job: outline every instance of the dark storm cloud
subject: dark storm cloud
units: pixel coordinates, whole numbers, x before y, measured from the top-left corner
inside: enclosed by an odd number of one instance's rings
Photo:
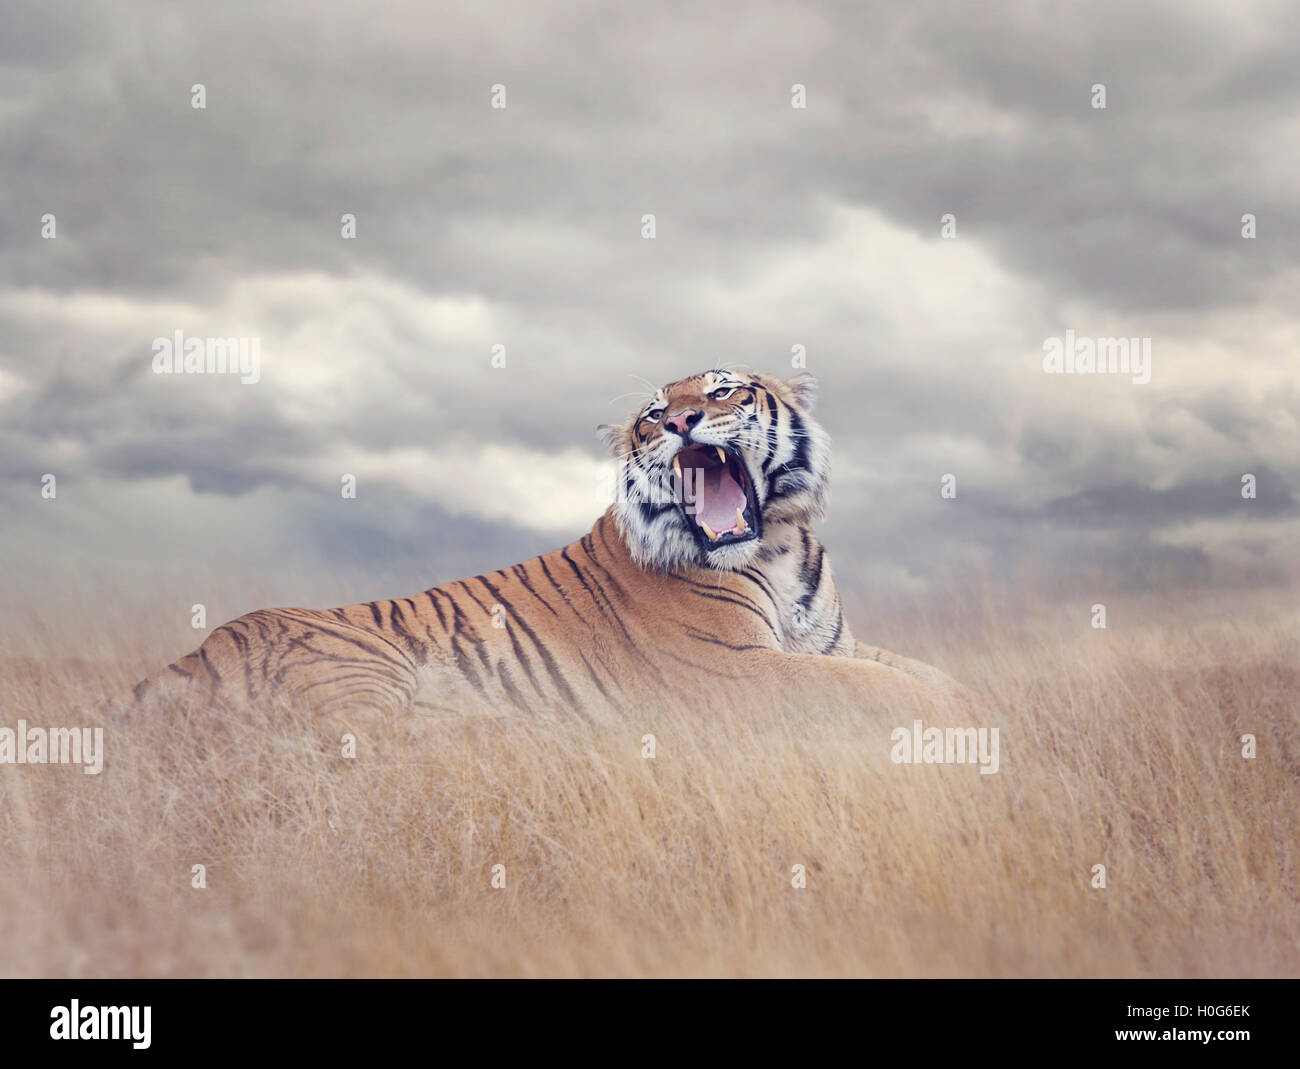
[[[591,427],[627,415],[644,385],[724,362],[780,367],[795,340],[806,342],[827,388],[820,412],[872,492],[850,491],[830,530],[923,576],[951,557],[1133,560],[1135,540],[1149,558],[1202,573],[1202,554],[1152,540],[1159,525],[1225,517],[1233,470],[1266,472],[1277,491],[1254,515],[1295,517],[1294,463],[1260,431],[1265,414],[1280,436],[1296,426],[1297,393],[1275,386],[1266,406],[1249,371],[1240,386],[1138,396],[1134,418],[1042,383],[1037,346],[1080,301],[1141,333],[1195,339],[1206,316],[1259,302],[1260,320],[1296,322],[1271,287],[1300,261],[1295,114],[1300,110],[1300,11],[1179,5],[981,5],[465,5],[171,4],[58,4],[11,0],[0,11],[0,143],[5,191],[0,219],[0,373],[4,479],[16,488],[54,465],[113,481],[184,475],[193,491],[237,497],[261,486],[301,492],[322,485],[324,458],[503,441],[539,450],[594,449]],[[948,211],[1001,277],[1003,336],[952,341],[935,317],[903,312],[820,257],[841,237],[844,206],[859,208],[928,243]],[[201,328],[220,334],[249,330],[266,336],[266,382],[250,389],[158,381],[147,371],[152,336]],[[457,565],[525,544],[525,525],[495,524],[423,503]],[[944,520],[930,514],[937,475],[954,469],[985,491],[960,512],[971,549],[945,550]],[[401,540],[375,517],[320,535],[322,557],[392,555]],[[310,324],[327,324],[320,361],[347,370],[341,382],[290,395]],[[38,316],[23,309],[88,293],[121,298],[128,310],[70,303]],[[812,264],[796,289],[746,289],[790,264]],[[967,278],[917,278],[953,295],[958,320]],[[508,342],[509,373],[488,370],[488,346]],[[1241,213],[1258,215],[1259,239],[1241,240]],[[358,239],[339,239],[341,213],[356,213]],[[40,240],[43,213],[58,215],[59,239]],[[643,212],[658,216],[656,242],[638,236]],[[808,110],[788,106],[794,82],[808,86]],[[487,107],[493,84],[506,84],[509,108]],[[1088,106],[1093,83],[1107,85],[1107,109]],[[190,108],[191,84],[206,86],[207,109]],[[1182,463],[1167,487],[1166,454]]]
[[[1273,38],[1256,44],[1248,22],[1167,5],[1144,14],[1102,4],[1034,19],[946,5],[903,13],[890,8],[776,9],[736,33],[738,12],[646,18],[615,12],[541,22],[505,7],[471,22],[415,8],[402,28],[379,29],[362,9],[224,4],[103,21],[102,9],[19,4],[11,8],[11,42],[31,37],[34,57],[11,44],[10,81],[23,95],[5,127],[13,210],[6,214],[6,278],[57,286],[96,284],[154,292],[242,269],[327,269],[372,262],[438,292],[470,291],[546,309],[558,301],[638,307],[648,268],[627,250],[642,207],[663,213],[680,264],[735,271],[780,238],[816,234],[820,197],[865,203],[928,235],[949,210],[1017,268],[1134,308],[1233,299],[1298,255],[1300,226],[1289,184],[1260,177],[1260,166],[1290,150],[1274,128],[1300,101],[1300,65],[1284,63],[1300,14],[1282,13]],[[33,218],[57,204],[76,255],[61,259],[31,239]],[[522,248],[510,224],[545,223],[541,262]],[[783,104],[793,81],[808,83],[812,104],[806,121]],[[1249,247],[1238,236],[1242,211],[1258,213],[1266,240]],[[350,247],[336,239],[340,213],[358,213],[363,240]],[[949,128],[935,129],[920,101],[954,99]],[[501,81],[514,93],[505,113],[486,111],[487,87]],[[57,56],[45,52],[81,16],[100,32],[69,34]],[[1108,85],[1107,110],[1088,106],[1093,82]],[[208,109],[190,109],[191,83],[207,86]],[[1006,118],[1006,133],[983,129],[984,110]]]
[[[1183,483],[1167,490],[1154,490],[1149,486],[1136,484],[1114,485],[1074,493],[1047,503],[1042,512],[1050,520],[1075,527],[1101,528],[1114,532],[1118,523],[1140,530],[1148,525],[1230,515],[1294,516],[1300,513],[1300,503],[1274,471],[1262,469],[1254,474],[1267,485],[1282,486],[1281,492],[1268,495],[1262,500],[1247,502],[1242,499],[1238,479]]]

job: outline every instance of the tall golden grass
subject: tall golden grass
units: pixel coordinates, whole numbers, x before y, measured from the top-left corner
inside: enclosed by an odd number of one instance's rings
[[[762,717],[712,696],[695,708],[620,709],[598,718],[541,718],[470,708],[455,717],[324,722],[287,711],[155,708],[96,711],[97,700],[184,651],[158,641],[157,627],[122,628],[90,657],[68,658],[57,621],[14,621],[3,674],[3,724],[105,725],[106,769],[97,777],[68,766],[0,767],[0,973],[54,976],[444,975],[461,976],[1300,976],[1300,613],[1292,600],[1252,598],[1110,605],[1110,628],[1092,630],[1086,608],[988,607],[961,627],[859,621],[859,637],[931,660],[984,695],[1001,741],[1001,768],[891,764],[889,733],[911,717],[881,718],[816,700]],[[357,735],[357,757],[341,756],[342,732]],[[1242,735],[1257,737],[1257,757],[1242,758]],[[206,866],[206,888],[192,887],[192,865]],[[1093,888],[1093,865],[1106,866],[1107,887]],[[642,757],[643,735],[655,735],[657,756]],[[806,866],[806,887],[792,886],[792,866]],[[505,866],[505,888],[491,886],[494,865]]]

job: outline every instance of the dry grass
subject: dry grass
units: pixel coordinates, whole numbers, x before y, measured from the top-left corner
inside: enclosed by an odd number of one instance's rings
[[[1105,633],[1088,629],[1085,614],[985,612],[977,628],[904,635],[859,628],[864,637],[934,660],[990,697],[1002,741],[1001,770],[890,764],[889,723],[810,704],[760,722],[740,711],[625,712],[598,723],[499,716],[472,709],[453,719],[347,724],[361,739],[356,760],[339,757],[339,727],[291,715],[162,710],[106,723],[107,768],[96,778],[69,767],[0,767],[0,972],[9,975],[748,975],[1173,976],[1300,975],[1300,613],[1259,598],[1232,604],[1136,605]],[[91,661],[59,661],[58,622],[48,620],[4,661],[2,723],[91,724],[93,699],[180,652],[146,628],[125,629]],[[1258,758],[1242,759],[1239,736],[1257,735]],[[1107,866],[1108,889],[1090,888],[1090,867]],[[207,865],[208,888],[189,886],[194,863]],[[657,735],[658,757],[639,756],[645,732]],[[791,887],[793,864],[808,866],[808,887]],[[490,887],[492,865],[506,865],[507,888]]]

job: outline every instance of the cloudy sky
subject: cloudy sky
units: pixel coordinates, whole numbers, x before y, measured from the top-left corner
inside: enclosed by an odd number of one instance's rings
[[[860,589],[919,594],[956,575],[1019,579],[1103,576],[1117,586],[1265,583],[1295,575],[1300,525],[1300,11],[1294,4],[759,4],[87,3],[6,0],[0,10],[0,543],[11,584],[89,583],[102,594],[199,565],[222,577],[232,613],[252,588],[278,603],[317,604],[400,593],[532,556],[581,535],[597,513],[603,461],[593,427],[626,417],[651,385],[722,364],[789,372],[795,345],[823,385],[819,414],[836,443],[833,512],[822,530],[840,575]],[[261,379],[154,374],[152,341],[184,335],[259,339]],[[1151,377],[1044,373],[1044,341],[1074,336],[1151,338]],[[341,498],[342,474],[358,477],[356,500]],[[1257,476],[1257,498],[1242,499],[1242,474]],[[57,476],[57,499],[41,498],[44,474]],[[956,476],[956,499],[940,498],[943,475]]]

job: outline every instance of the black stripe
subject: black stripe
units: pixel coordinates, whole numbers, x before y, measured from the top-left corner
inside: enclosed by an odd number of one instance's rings
[[[605,532],[605,516],[603,515],[597,520],[596,529],[601,539],[602,544],[607,551],[613,555],[613,551],[610,546],[608,539]]]
[[[298,694],[304,694],[308,691],[323,686],[334,686],[352,680],[363,680],[378,687],[381,681],[371,672],[359,666],[357,671],[335,674],[328,679],[316,681],[302,685],[298,689]],[[399,685],[399,689],[408,690],[412,689],[408,683],[405,687]],[[394,679],[389,682],[400,684],[400,680]]]
[[[774,590],[761,572],[751,567],[745,569],[740,572],[758,586],[771,603],[776,615],[780,616],[780,607]]]
[[[601,607],[602,614],[607,615],[613,614],[617,619],[617,613],[611,600],[599,580],[592,574],[581,570],[568,556],[567,549],[562,550],[562,555],[574,570],[585,587],[588,579],[594,584],[600,595],[609,606],[609,613]],[[589,550],[585,550],[589,561],[594,564]],[[586,588],[590,594],[590,588]]]
[[[567,606],[581,617],[581,615],[572,604],[568,596],[563,590],[555,579],[547,565],[544,557],[538,557],[538,561],[542,568],[544,573],[551,584],[561,596]]]
[[[579,650],[579,655],[593,681],[606,701],[613,703],[613,698],[598,677],[591,664],[583,652]]]
[[[810,594],[815,594],[820,588],[825,558],[825,551],[822,545],[818,542],[817,553],[817,560],[809,586],[809,590]]]
[[[222,681],[220,676],[215,667],[211,662],[206,650],[201,647],[198,652],[200,660],[207,671],[214,685],[219,686]]]
[[[795,409],[789,408],[794,448],[794,457],[783,466],[788,470],[808,470],[808,458],[809,440],[806,426],[803,419]]]
[[[667,504],[655,505],[645,501],[639,501],[637,506],[643,522],[649,524],[657,517],[675,507]]]
[[[802,419],[795,410],[790,409],[792,424],[791,432],[794,437],[794,454],[792,459],[775,468],[771,473],[772,492],[768,500],[782,497],[790,493],[792,489],[800,489],[804,487],[804,480],[800,479],[796,486],[783,486],[778,489],[775,485],[778,480],[798,472],[808,472],[808,439],[805,426]]]
[[[341,640],[365,650],[373,656],[380,657],[385,656],[385,650],[375,648],[353,635],[344,633],[325,625],[321,618],[315,616],[304,619],[291,615],[287,617],[310,629],[318,630],[323,634]],[[377,639],[394,652],[411,662],[411,667],[415,667],[414,662],[404,650],[381,632],[356,629],[354,625],[349,625],[349,630],[357,630],[358,634]]]
[[[560,551],[562,559],[568,564],[583,589],[602,612],[604,611],[594,594],[583,573],[569,555],[567,547]]]
[[[775,629],[765,613],[752,605],[736,598],[718,594],[707,593],[703,591],[693,591],[696,595],[733,604],[750,611],[763,620],[768,629],[775,634]]]
[[[401,637],[418,666],[423,666],[428,661],[428,653],[427,646],[416,638],[407,628],[404,615],[401,611],[399,602],[394,601],[390,603],[390,627]]]
[[[476,691],[486,697],[486,691],[475,670],[472,661],[461,646],[459,634],[453,636],[452,649],[456,659],[456,664],[463,677],[469,681]]]
[[[457,647],[463,635],[472,643],[483,667],[489,667],[489,658],[482,639],[454,598],[445,593],[452,607],[455,627],[453,634],[453,646]],[[460,585],[464,585],[463,580]]]
[[[387,679],[394,684],[403,684],[404,678],[400,672],[387,663],[330,653],[308,646],[304,639],[295,639],[284,651],[303,649],[311,653],[312,657],[295,659],[290,663],[282,663],[270,681],[275,684],[283,683],[290,672],[321,663],[352,666],[365,672],[372,677],[379,676]],[[320,682],[327,684],[336,677],[331,678]]]
[[[428,598],[438,617],[439,623],[445,632],[447,629],[447,625],[441,608],[434,594],[434,590],[425,591],[425,596]]]
[[[807,430],[803,420],[796,410],[790,409],[791,426],[790,431],[793,441],[793,457],[781,466],[780,474],[788,474],[797,471],[808,470],[808,451],[809,447]]]
[[[588,549],[588,556],[591,564],[602,572],[607,582],[621,600],[626,600],[626,591],[613,573],[595,557],[594,545]]]
[[[375,705],[408,704],[414,692],[412,687],[400,688],[395,694],[371,682],[361,682],[349,686],[333,688],[329,696],[330,700],[336,702],[345,699],[354,700],[359,697]],[[299,690],[299,696],[305,696],[306,692],[321,684],[312,684]]]
[[[521,564],[517,564],[512,566],[511,570],[522,585],[550,612],[558,618],[558,614],[554,608],[540,596],[529,581],[525,567]]]
[[[733,644],[711,636],[699,628],[687,625],[688,634],[692,639],[720,646],[736,651],[761,650],[771,651],[773,647],[756,644]]]
[[[513,681],[504,660],[498,659],[497,666],[497,672],[508,698],[523,711],[528,712],[529,707]]]
[[[715,677],[736,680],[751,680],[755,679],[755,673],[746,673],[736,674],[719,671],[715,665],[701,664],[664,650],[664,655],[677,662]]]
[[[722,600],[740,599],[744,606],[757,613],[772,627],[760,605],[745,594],[730,587],[725,587],[701,583],[690,578],[672,573],[663,573],[664,577],[686,584],[691,588],[691,592],[699,595],[718,598],[724,590],[729,597],[721,597]]]
[[[568,555],[567,547],[560,552],[562,557],[572,569],[586,592],[602,615],[613,620],[619,628],[634,654],[654,672],[657,678],[663,681],[663,677],[656,666],[642,653],[637,644],[628,631],[620,615],[598,581],[594,576],[589,577],[608,605],[608,611],[587,583],[587,577]]]
[[[487,616],[491,617],[491,610],[477,599],[464,580],[458,580],[455,585],[460,586],[475,603]],[[475,577],[481,581],[481,577]]]
[[[253,684],[249,642],[247,636],[238,631],[233,624],[226,624],[214,631],[214,636],[223,633],[228,635],[234,644],[243,662],[246,689],[249,696],[253,695]]]
[[[777,400],[771,392],[766,392],[766,399],[770,420],[767,429],[767,449],[765,458],[762,465],[762,472],[767,473],[774,459],[778,448],[779,438],[779,408]]]
[[[818,542],[816,546],[816,565],[810,566],[809,556],[810,552],[809,534],[806,528],[801,528],[800,532],[804,553],[804,558],[800,565],[799,578],[804,591],[798,600],[805,609],[809,607],[820,586],[825,557],[824,547]]]
[[[834,633],[828,645],[821,652],[826,655],[837,644],[843,630],[844,622],[843,613],[841,607],[838,617]]]
[[[505,600],[496,589],[484,577],[480,576],[475,578],[488,589],[489,593],[506,612],[506,630],[516,656],[521,663],[530,682],[535,690],[541,693],[541,689],[537,681],[526,653],[519,642],[510,625],[512,621],[518,622],[520,626],[527,634],[527,625],[518,616],[512,604]],[[498,659],[498,668],[503,662]]]
[[[512,618],[529,638],[537,649],[549,674],[564,698],[575,706],[580,704],[569,685],[560,672],[550,652],[538,638],[533,630],[521,616],[512,613]],[[504,605],[505,603],[493,586],[480,576],[479,581]]]
[[[393,658],[375,654],[365,646],[359,646],[364,655],[338,653],[322,649],[311,643],[317,633],[309,631],[285,641],[275,649],[277,669],[273,677],[264,670],[264,677],[274,684],[282,683],[290,671],[319,663],[346,664],[364,668],[372,672],[386,675],[395,682],[400,681],[404,673],[409,674],[410,668],[395,662]],[[311,657],[289,660],[289,655],[297,651],[305,651]],[[322,630],[319,637],[328,638],[338,637]]]

